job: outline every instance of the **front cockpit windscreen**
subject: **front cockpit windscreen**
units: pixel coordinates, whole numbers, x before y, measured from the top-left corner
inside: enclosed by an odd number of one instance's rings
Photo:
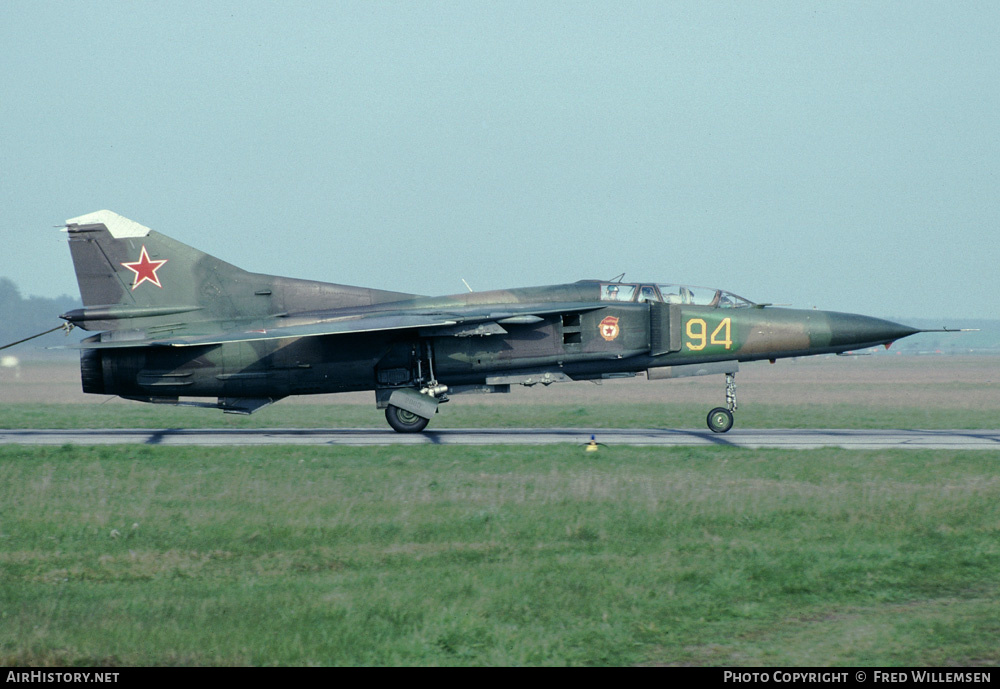
[[[637,287],[636,285],[619,283],[602,284],[601,296],[602,300],[611,301],[629,302],[633,301]]]
[[[715,289],[672,284],[635,284],[611,282],[601,284],[601,300],[606,301],[631,302],[658,302],[709,306],[719,308],[732,308],[753,306],[753,302],[727,291]]]

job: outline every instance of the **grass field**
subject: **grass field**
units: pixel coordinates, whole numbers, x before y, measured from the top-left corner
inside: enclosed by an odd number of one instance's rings
[[[737,428],[995,428],[1000,426],[1000,357],[980,356],[954,357],[882,356],[862,357],[824,357],[767,364],[747,364],[737,376],[740,407],[736,417]],[[283,400],[248,417],[223,414],[215,410],[152,405],[81,393],[78,364],[70,361],[25,365],[18,372],[0,371],[0,428],[121,428],[231,427],[386,428],[384,416],[375,409],[372,393],[299,397]],[[651,382],[640,379],[597,384],[575,383],[528,389],[516,386],[509,395],[457,395],[432,421],[431,429],[481,427],[665,428],[703,428],[708,409],[725,404],[723,376]]]
[[[372,405],[278,405],[250,416],[225,415],[215,410],[167,407],[135,403],[130,405],[100,406],[70,405],[0,405],[0,427],[12,429],[39,428],[373,428],[389,430],[384,415]],[[452,428],[693,428],[706,431],[705,416],[708,409],[686,404],[660,404],[615,402],[606,406],[590,405],[524,404],[519,406],[501,406],[465,403],[461,400],[448,405],[434,418],[428,430]],[[966,410],[933,408],[883,407],[872,408],[845,404],[793,406],[762,404],[740,408],[736,413],[736,428],[990,429],[1000,427],[1000,411],[982,409]]]
[[[595,454],[576,448],[237,448],[222,450],[132,447],[24,449],[0,448],[0,663],[21,665],[296,664],[457,664],[996,665],[1000,658],[1000,495],[997,453],[774,451],[606,448]]]
[[[969,452],[603,448],[595,454],[577,447],[183,448],[140,446],[36,448],[0,447],[0,664],[9,665],[997,665],[1000,653],[1000,452]],[[1000,417],[998,358],[862,357],[747,367],[741,374],[740,426],[997,428]],[[75,365],[45,365],[2,374],[0,401],[3,427],[379,426],[385,422],[367,394],[285,401],[248,418],[82,396]],[[566,385],[494,396],[459,398],[443,408],[434,426],[701,427],[706,410],[722,401],[721,381],[694,379],[663,384]]]

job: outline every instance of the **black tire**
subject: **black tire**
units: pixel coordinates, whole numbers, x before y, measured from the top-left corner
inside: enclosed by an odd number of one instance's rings
[[[395,431],[403,433],[415,433],[423,431],[430,420],[420,416],[411,412],[404,410],[393,405],[386,406],[385,415],[389,424]]]
[[[707,424],[710,430],[716,433],[724,433],[728,431],[732,428],[734,422],[733,415],[727,408],[712,408],[707,417]]]

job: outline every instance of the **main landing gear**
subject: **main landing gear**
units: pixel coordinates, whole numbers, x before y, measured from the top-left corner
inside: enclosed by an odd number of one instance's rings
[[[376,391],[376,400],[378,405],[385,408],[385,416],[390,426],[396,431],[402,433],[418,433],[424,430],[437,410],[440,403],[448,401],[447,395],[449,388],[436,380],[433,362],[433,350],[430,342],[426,342],[427,375],[424,376],[420,345],[413,345],[409,366],[389,369],[385,374],[385,381],[399,386]]]
[[[726,395],[727,407],[718,407],[711,410],[707,417],[707,424],[710,430],[716,433],[724,433],[728,431],[732,428],[734,421],[733,413],[737,408],[735,377],[735,373],[726,373]]]
[[[410,411],[405,410],[390,404],[385,408],[385,415],[389,424],[395,431],[405,433],[414,433],[421,432],[428,424],[430,419],[418,415]]]

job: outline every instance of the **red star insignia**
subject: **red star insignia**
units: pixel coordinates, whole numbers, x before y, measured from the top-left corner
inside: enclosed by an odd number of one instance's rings
[[[167,262],[167,259],[159,260],[154,261],[150,259],[145,246],[143,245],[141,251],[140,259],[135,262],[124,262],[120,264],[135,273],[135,277],[132,289],[133,291],[144,282],[148,281],[154,284],[158,287],[163,288],[156,273],[161,266]]]

